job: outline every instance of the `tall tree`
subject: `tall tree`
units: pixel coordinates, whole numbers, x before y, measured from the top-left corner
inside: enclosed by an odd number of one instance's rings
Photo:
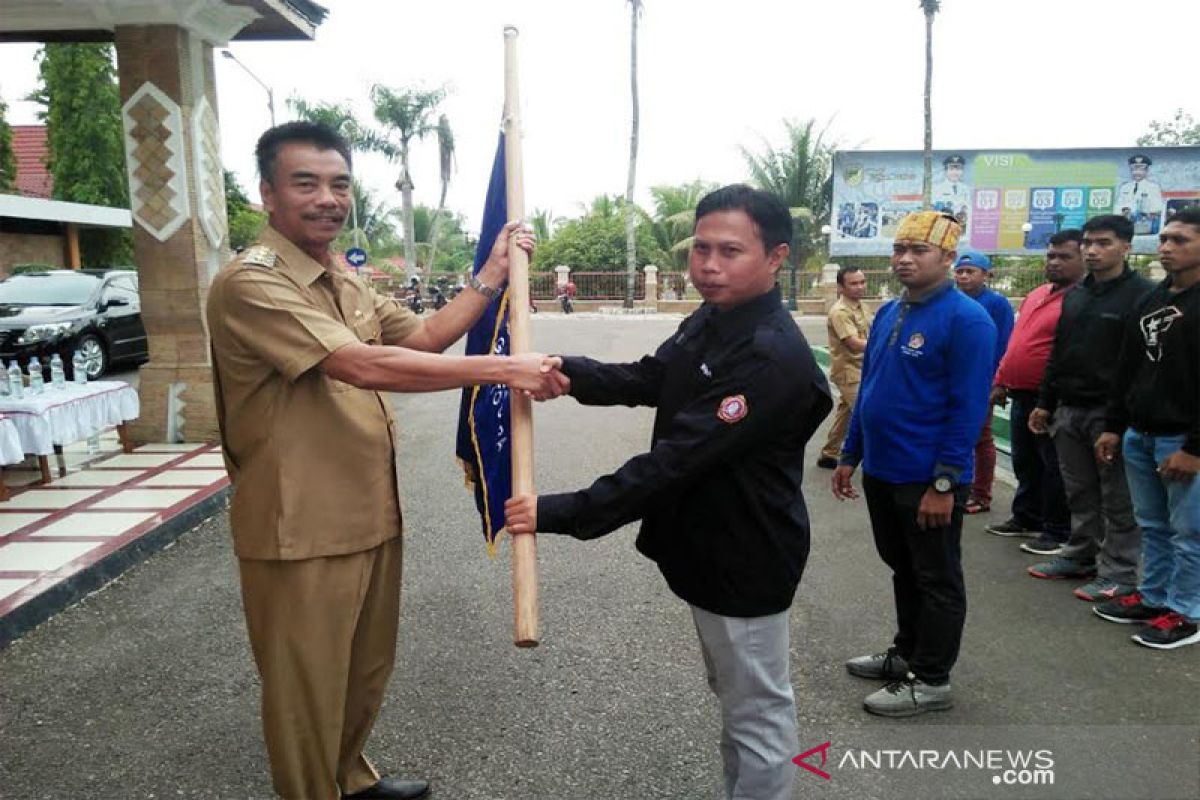
[[[923,189],[923,208],[932,208],[932,113],[931,98],[933,67],[932,42],[934,17],[940,9],[940,0],[920,0],[920,6],[924,15],[926,32],[925,43],[924,120]]]
[[[744,147],[740,148],[750,174],[751,182],[760,188],[777,195],[793,210],[793,217],[797,216],[799,208],[816,219],[828,219],[832,199],[831,166],[835,144],[826,139],[827,128],[817,129],[815,120],[810,119],[802,123],[791,120],[783,120],[787,138],[782,147],[776,147],[764,138],[761,151],[754,152]]]
[[[53,179],[53,195],[55,199],[106,206],[129,208],[129,201],[118,88],[112,45],[97,43],[45,44],[38,52],[40,86],[28,98],[44,106],[38,117],[47,124],[48,165]],[[86,265],[96,266],[128,263],[132,256],[132,239],[129,231],[113,229],[84,229],[80,236],[81,256]]]
[[[15,191],[16,183],[16,163],[12,143],[12,130],[6,119],[7,105],[0,97],[0,193],[7,193]]]
[[[445,209],[445,203],[449,185],[455,166],[455,138],[447,116],[443,113],[438,120],[436,132],[438,142],[440,189],[439,201],[431,235],[432,251],[427,263],[427,275],[433,268],[436,259],[439,240],[438,232]]]
[[[630,77],[632,110],[629,164],[624,211],[625,219],[627,284],[624,304],[625,308],[633,308],[635,290],[637,255],[636,224],[634,198],[640,118],[637,66],[637,40],[638,21],[644,6],[643,0],[627,0],[630,8]]]
[[[1171,119],[1151,122],[1148,131],[1137,139],[1137,145],[1142,146],[1177,146],[1200,145],[1200,122],[1183,109],[1178,108]]]
[[[650,221],[651,229],[660,248],[670,255],[673,267],[678,270],[686,270],[687,254],[690,249],[695,218],[695,209],[700,199],[706,194],[716,188],[717,185],[698,180],[683,184],[653,186],[650,190],[654,203],[654,213]]]
[[[396,185],[402,196],[402,209],[405,231],[405,260],[411,276],[416,266],[415,234],[413,228],[413,183],[410,167],[410,150],[412,143],[438,131],[433,116],[446,95],[446,89],[423,90],[415,89],[395,90],[380,84],[371,86],[370,94],[376,119],[385,129],[380,137],[379,148],[391,160],[400,162],[401,170]]]

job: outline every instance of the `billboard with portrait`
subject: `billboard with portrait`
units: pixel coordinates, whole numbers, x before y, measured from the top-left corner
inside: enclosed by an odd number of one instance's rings
[[[932,205],[959,218],[965,226],[964,242],[983,252],[1003,254],[1043,253],[1049,237],[1059,229],[1080,227],[1088,218],[1105,214],[1124,214],[1135,226],[1134,252],[1154,253],[1160,228],[1181,207],[1200,203],[1200,147],[1148,147],[1068,150],[961,150],[934,151]],[[921,151],[838,151],[833,160],[833,204],[830,248],[831,256],[888,255],[897,225],[906,214],[921,207],[923,158]]]

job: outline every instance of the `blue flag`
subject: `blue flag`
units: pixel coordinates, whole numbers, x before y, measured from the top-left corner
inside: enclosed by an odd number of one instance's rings
[[[463,467],[468,485],[473,489],[489,553],[494,552],[495,538],[505,525],[504,504],[511,493],[511,438],[509,388],[504,385],[486,385],[464,389],[461,401],[456,453]],[[474,260],[473,273],[477,274],[488,258],[496,238],[507,221],[505,155],[505,136],[501,132],[486,198],[480,235]],[[509,294],[506,287],[503,294],[492,301],[467,335],[466,355],[509,354],[508,307]]]

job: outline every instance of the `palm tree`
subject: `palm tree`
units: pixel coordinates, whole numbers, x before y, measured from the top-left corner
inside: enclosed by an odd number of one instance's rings
[[[445,202],[449,184],[455,165],[455,142],[454,135],[446,115],[442,113],[439,117],[436,130],[439,153],[439,172],[441,187],[438,206],[434,218],[431,239],[433,250],[427,262],[427,277],[433,266],[439,239],[438,232],[445,207]]]
[[[415,235],[413,217],[413,184],[410,168],[410,149],[412,143],[438,131],[438,125],[432,121],[432,116],[446,96],[446,90],[442,88],[431,90],[407,89],[398,91],[376,83],[370,91],[375,117],[386,129],[378,143],[379,150],[391,160],[400,162],[401,168],[396,185],[402,196],[402,211],[405,232],[404,245],[406,264],[410,275],[414,274],[416,263]]]
[[[552,237],[556,224],[552,211],[535,208],[529,216],[530,225],[533,229],[536,240],[540,243],[548,242]]]
[[[802,124],[785,120],[788,142],[785,147],[777,149],[764,140],[764,149],[756,154],[743,147],[742,152],[751,174],[751,179],[759,188],[777,195],[788,205],[796,225],[791,248],[791,283],[789,293],[789,308],[796,309],[797,270],[812,255],[816,220],[827,219],[832,197],[831,161],[834,145],[825,141],[826,129],[816,130],[814,119]]]
[[[801,123],[784,119],[787,141],[783,147],[776,148],[763,138],[763,149],[756,153],[744,147],[740,149],[750,172],[751,182],[760,188],[777,195],[791,208],[807,209],[815,218],[824,219],[828,217],[831,200],[831,167],[834,144],[825,141],[827,128],[817,130],[815,119]]]
[[[630,71],[632,114],[629,164],[625,203],[626,260],[627,274],[626,296],[624,303],[624,308],[633,308],[636,274],[636,222],[634,214],[634,197],[639,130],[639,110],[637,68],[637,38],[638,20],[643,10],[643,0],[627,0],[630,7],[631,30],[630,49]]]
[[[933,64],[932,53],[932,36],[934,15],[940,10],[940,0],[920,0],[920,6],[924,14],[926,31],[925,50],[924,127],[923,193],[923,206],[927,209],[932,207],[931,197],[932,187],[932,124],[931,95]]]
[[[674,267],[678,269],[686,268],[687,253],[690,249],[695,218],[695,209],[700,199],[715,188],[715,184],[697,180],[689,183],[672,186],[666,185],[652,187],[650,191],[655,205],[653,218],[649,219],[651,230],[660,248],[671,255]]]

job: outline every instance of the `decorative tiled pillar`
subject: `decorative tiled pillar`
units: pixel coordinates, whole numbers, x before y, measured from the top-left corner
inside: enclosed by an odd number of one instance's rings
[[[211,46],[184,28],[173,25],[119,26],[115,30],[132,213],[135,259],[138,268],[142,314],[149,338],[150,361],[140,369],[139,382],[141,417],[133,427],[134,438],[141,441],[211,441],[218,437],[204,309],[210,280],[229,255]]]

